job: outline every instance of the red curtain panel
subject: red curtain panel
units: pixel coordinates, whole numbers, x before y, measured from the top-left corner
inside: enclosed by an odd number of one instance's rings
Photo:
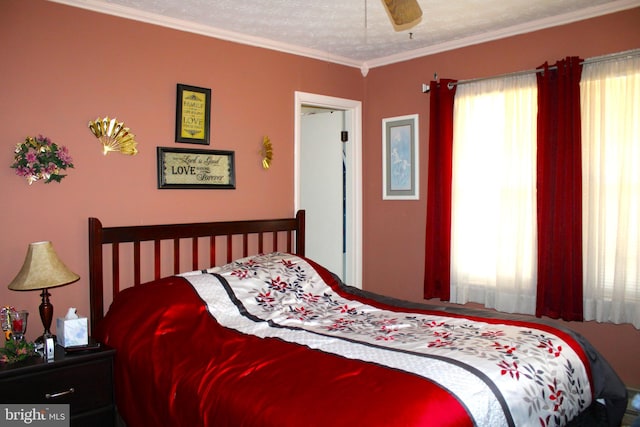
[[[551,66],[546,63],[541,67],[542,71],[538,73],[537,200],[538,250],[538,275],[536,315],[567,320],[583,320],[582,268],[582,201],[580,91],[579,85],[583,61],[577,57],[568,57]]]
[[[453,111],[455,91],[455,86],[448,88],[449,83],[455,83],[455,80],[442,79],[438,82],[430,81],[430,112],[428,180],[425,257],[424,298],[438,298],[447,302],[450,297],[451,201],[453,136]]]

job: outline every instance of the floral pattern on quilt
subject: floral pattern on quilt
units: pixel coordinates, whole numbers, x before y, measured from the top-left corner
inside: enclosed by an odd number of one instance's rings
[[[389,347],[402,351],[461,361],[472,369],[480,369],[498,388],[511,409],[515,406],[526,408],[526,413],[514,414],[515,425],[557,426],[565,424],[591,403],[591,386],[582,379],[586,377],[585,369],[575,351],[559,337],[542,330],[506,324],[493,324],[462,318],[407,312],[385,311],[358,301],[344,298],[330,288],[304,259],[287,254],[273,253],[242,259],[212,270],[225,278],[247,310],[253,315],[286,327],[310,330],[316,333]],[[243,300],[243,295],[252,298]]]

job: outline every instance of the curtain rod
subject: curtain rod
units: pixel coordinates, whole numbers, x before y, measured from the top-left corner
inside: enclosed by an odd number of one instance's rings
[[[451,89],[455,86],[470,83],[487,80],[498,78],[512,77],[543,72],[543,69],[534,69],[532,70],[528,70],[515,72],[494,76],[469,79],[448,83],[447,87]],[[624,58],[629,58],[637,56],[640,56],[640,48],[626,51],[590,58],[583,60],[580,64],[587,64],[613,60]],[[422,84],[422,92],[427,94],[430,90],[429,84]],[[547,68],[551,70],[557,69],[557,66],[551,66]],[[437,73],[434,73],[434,79],[437,80]]]

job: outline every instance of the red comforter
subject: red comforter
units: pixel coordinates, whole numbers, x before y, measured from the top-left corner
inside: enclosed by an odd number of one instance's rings
[[[302,346],[274,339],[261,339],[221,327],[208,313],[203,303],[187,281],[178,276],[124,290],[112,305],[97,334],[99,340],[117,349],[115,382],[118,408],[128,426],[313,426],[427,426],[434,419],[447,420],[448,425],[462,426],[471,425],[463,407],[442,388],[417,376],[308,349]]]
[[[221,326],[211,314],[192,284],[183,277],[171,277],[125,290],[117,297],[94,335],[101,341],[117,350],[115,376],[117,402],[119,410],[128,426],[330,426],[460,426],[473,425],[465,405],[440,385],[424,377],[403,371],[315,350],[277,338],[261,338]],[[312,264],[326,282],[334,280],[326,270]],[[359,299],[375,305],[371,300]]]

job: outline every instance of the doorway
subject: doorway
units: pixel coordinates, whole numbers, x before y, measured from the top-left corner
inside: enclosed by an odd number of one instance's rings
[[[309,258],[327,267],[349,285],[362,288],[362,149],[362,121],[361,102],[357,101],[301,92],[295,92],[295,134],[294,138],[295,160],[295,209],[305,209],[307,227],[306,240],[306,253]]]

